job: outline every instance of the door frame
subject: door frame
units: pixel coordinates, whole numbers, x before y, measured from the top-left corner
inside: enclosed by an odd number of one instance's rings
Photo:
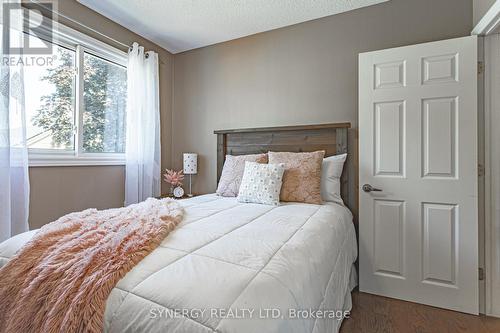
[[[494,179],[494,175],[499,173],[492,162],[492,126],[492,111],[496,109],[500,108],[500,101],[499,97],[492,93],[493,89],[500,87],[500,81],[493,76],[493,71],[500,72],[500,59],[497,58],[500,53],[500,34],[491,34],[484,37],[484,75],[484,149],[485,153],[484,158],[484,178],[485,182],[484,193],[484,204],[485,208],[484,221],[484,253],[485,275],[485,314],[491,316],[500,317],[500,293],[496,292],[499,286],[500,275],[496,273],[500,268],[498,264],[500,257],[495,251],[495,247],[499,247],[499,241],[494,239],[494,231],[500,227],[495,209],[494,200],[498,199],[493,192],[492,183]]]
[[[484,36],[484,38],[478,38],[478,59],[483,62],[482,70],[478,71],[478,112],[480,116],[478,124],[479,134],[484,133],[478,137],[480,143],[479,150],[479,163],[483,165],[484,171],[479,179],[479,207],[483,209],[479,216],[480,236],[480,267],[484,267],[484,280],[480,281],[480,312],[490,316],[500,317],[500,292],[495,292],[500,286],[500,274],[496,273],[500,268],[497,263],[500,262],[500,255],[496,253],[495,248],[500,246],[493,236],[492,231],[500,229],[500,222],[495,219],[496,215],[493,203],[495,199],[492,186],[493,175],[498,174],[500,170],[496,170],[492,162],[492,153],[491,149],[492,131],[490,127],[492,116],[492,110],[500,108],[500,99],[492,94],[492,89],[500,87],[500,81],[494,79],[493,70],[500,72],[500,61],[498,57],[500,46],[500,2],[496,1],[470,33],[473,35]]]

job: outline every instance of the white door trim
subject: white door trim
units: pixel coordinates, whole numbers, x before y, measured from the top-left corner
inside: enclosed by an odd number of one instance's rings
[[[485,59],[484,52],[484,37],[478,37],[478,66],[477,89],[477,112],[478,116],[477,121],[478,125],[477,129],[478,151],[478,232],[479,236],[478,243],[478,258],[479,268],[483,270],[483,276],[479,278],[479,311],[482,315],[486,313],[485,307],[486,299],[486,277],[484,273],[486,269],[485,256],[486,247],[485,238],[485,215],[486,211],[485,194],[485,177],[484,173],[485,157],[485,116],[485,100],[484,95],[485,91],[484,82],[484,63]],[[482,63],[482,70],[480,70],[479,63]]]
[[[479,35],[483,36],[488,35],[494,33],[495,30],[500,27],[500,1],[496,1],[481,19],[474,28],[471,33],[473,35]]]
[[[500,275],[495,272],[500,272],[500,255],[494,250],[500,248],[500,241],[499,237],[500,223],[499,213],[495,211],[495,207],[494,202],[500,200],[493,186],[493,182],[499,182],[498,178],[500,173],[500,169],[498,164],[494,163],[492,151],[492,147],[499,144],[494,142],[498,124],[500,117],[496,116],[492,111],[500,109],[500,93],[492,93],[500,89],[500,34],[493,34],[485,37],[484,44],[485,69],[484,82],[484,103],[485,125],[484,129],[485,141],[485,250],[485,315],[500,317]]]
[[[500,200],[495,194],[492,183],[500,172],[500,168],[492,166],[492,153],[491,148],[494,140],[493,135],[497,129],[493,129],[494,123],[492,111],[500,109],[500,96],[496,96],[491,92],[500,90],[500,77],[495,77],[495,73],[500,73],[500,34],[500,1],[496,1],[476,25],[470,34],[484,36],[483,48],[478,52],[484,51],[484,80],[483,89],[478,91],[483,97],[484,120],[482,124],[484,131],[484,162],[484,208],[483,221],[479,220],[484,224],[482,239],[480,239],[480,250],[484,252],[484,281],[480,281],[481,312],[491,316],[500,317],[500,272],[500,256],[495,249],[500,249],[500,235],[494,231],[500,230],[500,220],[493,204],[496,200]],[[478,84],[481,84],[481,77],[478,77]]]

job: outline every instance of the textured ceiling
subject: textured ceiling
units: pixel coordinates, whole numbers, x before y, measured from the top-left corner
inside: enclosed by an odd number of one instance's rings
[[[387,1],[388,0],[77,0],[81,3],[172,52],[176,53],[246,36],[282,27]]]

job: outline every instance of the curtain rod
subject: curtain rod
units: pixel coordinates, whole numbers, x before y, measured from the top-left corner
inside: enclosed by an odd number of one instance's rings
[[[36,5],[41,7],[46,10],[54,14],[72,22],[101,36],[119,45],[128,50],[130,46],[122,42],[104,34],[72,18],[60,13],[53,10],[53,9],[49,8],[42,3],[39,2],[39,0],[30,0],[30,2]]]
[[[67,20],[72,22],[105,38],[119,45],[124,48],[127,52],[131,50],[132,46],[133,45],[128,45],[122,42],[100,32],[74,19],[65,15],[55,11],[47,7],[43,4],[38,1],[40,0],[29,0],[31,3],[44,9],[45,10],[50,12]],[[165,65],[165,62],[159,56],[159,63]],[[148,57],[147,53],[146,55],[146,59]]]

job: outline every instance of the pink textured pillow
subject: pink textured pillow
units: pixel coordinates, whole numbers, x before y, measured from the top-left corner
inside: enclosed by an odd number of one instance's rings
[[[280,195],[280,201],[297,202],[301,202],[315,204],[322,204],[321,191],[321,167],[325,151],[317,151],[315,152],[302,153],[280,152],[268,152],[269,163],[274,164],[285,163],[285,171],[283,177],[283,182]]]
[[[225,161],[219,182],[216,192],[217,195],[227,197],[235,197],[238,195],[245,168],[245,162],[254,162],[266,164],[268,159],[266,154],[252,154],[250,155],[238,155],[240,156],[226,155]]]

